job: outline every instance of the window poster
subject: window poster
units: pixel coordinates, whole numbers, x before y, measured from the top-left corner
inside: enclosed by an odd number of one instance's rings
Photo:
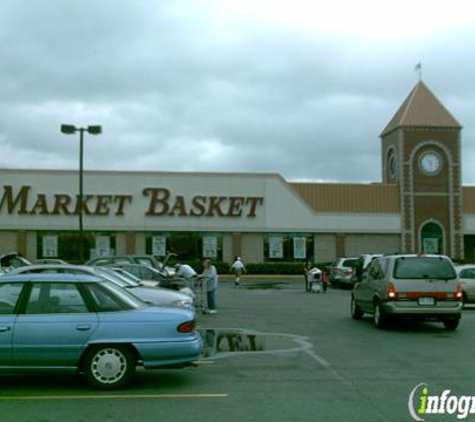
[[[212,258],[217,258],[218,254],[218,240],[216,236],[204,236],[203,239],[203,257]]]
[[[107,256],[111,254],[110,241],[110,237],[108,236],[97,236],[95,239],[95,256],[99,257],[102,256]]]
[[[152,254],[158,256],[166,256],[166,236],[160,235],[156,236],[152,236]]]
[[[269,239],[269,258],[283,258],[283,240],[282,236],[270,236]]]
[[[293,247],[294,253],[294,258],[297,259],[305,259],[306,257],[306,238],[304,237],[294,237],[293,239],[293,243],[294,249]]]
[[[439,252],[439,243],[438,238],[424,238],[423,241],[423,252],[426,254],[438,254]]]
[[[50,258],[57,257],[58,255],[58,237],[56,236],[43,236],[43,252],[42,256],[45,258]]]

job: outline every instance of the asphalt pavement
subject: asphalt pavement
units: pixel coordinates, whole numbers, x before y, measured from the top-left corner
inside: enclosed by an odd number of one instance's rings
[[[357,322],[349,317],[349,291],[333,289],[319,294],[305,292],[303,278],[288,277],[268,278],[245,276],[241,289],[234,289],[231,279],[224,278],[219,287],[217,315],[198,315],[199,329],[203,336],[204,356],[195,369],[159,371],[139,371],[132,384],[125,390],[105,393],[90,390],[82,377],[58,375],[8,376],[0,378],[0,420],[4,422],[87,421],[283,421],[402,422],[414,420],[409,413],[408,403],[411,392],[422,383],[429,386],[432,393],[451,389],[451,394],[471,396],[475,395],[473,347],[475,340],[475,309],[466,309],[458,330],[453,332],[446,331],[441,323],[398,323],[383,331],[375,329],[369,316]],[[458,421],[456,415],[423,415],[426,421]]]

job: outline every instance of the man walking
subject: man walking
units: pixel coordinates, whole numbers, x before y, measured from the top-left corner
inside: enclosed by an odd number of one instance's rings
[[[240,286],[240,279],[243,272],[247,272],[244,264],[242,261],[241,257],[236,257],[236,258],[230,269],[235,275],[235,288],[239,288]]]

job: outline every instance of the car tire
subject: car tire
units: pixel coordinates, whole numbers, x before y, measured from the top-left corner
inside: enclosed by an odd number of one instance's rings
[[[379,329],[384,329],[387,325],[387,317],[383,310],[382,310],[380,302],[375,302],[374,306],[373,319],[375,327]]]
[[[92,348],[88,351],[84,361],[83,369],[87,380],[94,388],[105,390],[109,390],[122,387],[130,381],[135,372],[136,360],[131,350],[127,346],[121,345],[100,345]]]
[[[451,318],[443,321],[444,326],[447,330],[452,331],[456,330],[459,324],[460,320],[460,318]]]
[[[364,314],[364,313],[359,307],[356,302],[356,301],[352,295],[351,300],[350,309],[352,318],[357,320],[362,318]]]
[[[464,306],[468,304],[468,300],[467,296],[465,292],[463,292],[462,297],[462,305]]]

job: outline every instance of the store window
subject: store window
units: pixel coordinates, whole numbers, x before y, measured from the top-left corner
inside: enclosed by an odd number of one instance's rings
[[[80,238],[78,232],[40,232],[37,236],[37,259],[61,259],[73,264],[83,264],[83,262],[79,262],[80,250]],[[84,234],[84,251],[83,255],[86,261],[91,258],[98,256],[114,255],[116,248],[116,237],[114,233],[98,233],[88,232]]]
[[[151,233],[146,236],[146,253],[155,255],[159,257],[165,256],[169,251],[178,254],[177,259],[184,262],[200,260],[204,258],[211,258],[218,261],[222,260],[222,236],[218,233],[203,233],[181,232],[161,232],[157,233]]]
[[[265,261],[283,261],[287,262],[298,261],[304,261],[313,258],[314,253],[313,236],[312,234],[292,233],[294,234],[285,233],[283,234],[278,233],[274,234],[269,234],[265,235],[264,250]]]

